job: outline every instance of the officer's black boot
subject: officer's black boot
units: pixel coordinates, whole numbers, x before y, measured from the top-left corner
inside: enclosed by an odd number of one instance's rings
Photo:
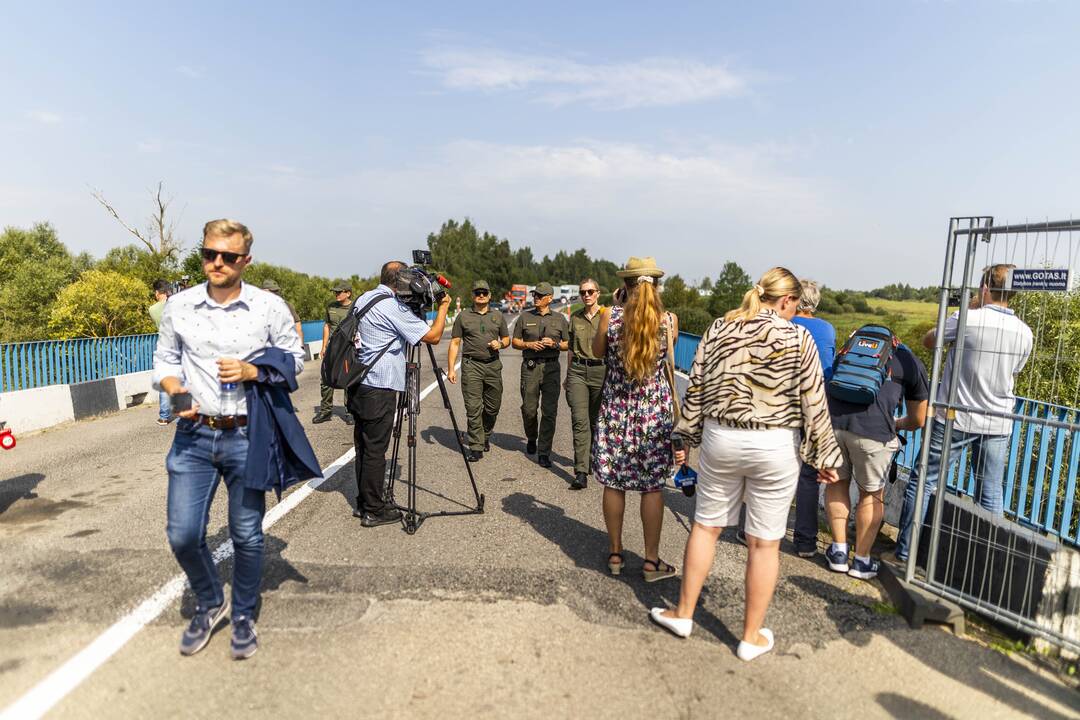
[[[527,445],[527,454],[532,454],[536,453],[537,449],[537,444],[536,440],[528,440]]]
[[[571,489],[577,490],[586,488],[588,481],[587,474],[583,472],[578,472],[570,485]]]

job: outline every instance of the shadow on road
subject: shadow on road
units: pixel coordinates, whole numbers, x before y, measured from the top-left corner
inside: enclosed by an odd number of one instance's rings
[[[1065,708],[1076,707],[1077,697],[1074,691],[1044,678],[1020,664],[987,650],[984,646],[931,628],[915,631],[903,630],[885,633],[889,640],[923,664],[939,673],[1008,705],[1019,713],[1049,720],[1065,720],[1071,717],[1040,701],[1037,696],[1048,697]],[[825,600],[825,614],[834,624],[838,635],[856,646],[865,646],[877,629],[853,622],[853,616],[865,615],[866,601],[832,584],[806,576],[790,576],[785,579],[806,593]],[[876,697],[882,707],[896,717],[944,718],[948,716],[909,698],[883,692]],[[927,633],[935,633],[930,643]]]
[[[4,513],[17,501],[21,499],[31,499],[38,498],[37,494],[33,492],[37,485],[45,479],[45,475],[38,473],[28,473],[0,481],[0,514]]]
[[[264,558],[260,600],[254,612],[254,619],[258,621],[262,605],[262,598],[269,592],[276,590],[288,582],[308,583],[308,578],[283,557],[283,553],[288,544],[279,537],[267,534],[264,538]],[[182,618],[189,619],[195,614],[196,600],[189,585],[185,590],[181,600],[180,611]],[[225,593],[231,592],[230,586],[233,569],[233,559],[231,558],[219,565],[216,570],[225,583]],[[207,537],[207,544],[211,547],[216,547],[229,538],[227,526],[222,528],[212,537]]]
[[[545,502],[525,493],[513,493],[502,500],[503,511],[529,523],[535,531],[559,547],[579,568],[607,575],[608,538],[605,532],[566,515],[561,507]],[[610,576],[613,582],[620,582],[632,590],[642,608],[641,621],[646,623],[646,612],[653,607],[673,606],[678,603],[679,577],[655,583],[645,583],[638,570],[645,559],[629,551],[624,551],[627,568],[620,576]],[[719,641],[730,646],[737,644],[736,638],[720,620],[705,605],[711,590],[707,586],[702,593],[703,601],[695,615],[695,624],[715,636]]]

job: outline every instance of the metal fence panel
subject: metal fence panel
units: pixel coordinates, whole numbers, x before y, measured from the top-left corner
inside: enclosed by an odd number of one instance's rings
[[[1070,283],[1080,272],[1080,221],[997,226],[991,217],[951,218],[942,277],[931,379],[932,410],[922,433],[927,436],[936,425],[942,436],[941,451],[933,456],[927,443],[920,448],[914,481],[917,486],[906,579],[934,593],[1075,652],[1080,652],[1080,637],[1063,629],[1059,608],[1080,601],[1080,588],[1053,584],[1076,559],[1076,550],[1057,544],[1056,539],[1076,547],[1080,531],[1074,519],[1077,496],[1077,462],[1080,439],[1080,295]],[[921,524],[928,468],[939,468],[939,485],[954,492],[936,495],[932,511]],[[1001,273],[1005,284],[987,281],[990,272]]]
[[[123,374],[151,370],[157,339],[157,333],[109,338],[89,338],[0,344],[0,392],[29,389],[57,384],[70,384],[98,380]]]

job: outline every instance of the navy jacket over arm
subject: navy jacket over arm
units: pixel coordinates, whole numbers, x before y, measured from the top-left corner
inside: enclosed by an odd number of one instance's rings
[[[295,413],[289,395],[298,388],[293,356],[280,349],[271,347],[263,351],[249,361],[259,369],[258,380],[244,383],[248,414],[248,437],[249,441],[244,478],[244,487],[265,491],[273,489],[279,497],[284,489],[298,482],[321,476],[321,470],[312,448]]]

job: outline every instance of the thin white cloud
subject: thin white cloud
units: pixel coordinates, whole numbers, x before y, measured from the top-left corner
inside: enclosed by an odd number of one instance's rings
[[[589,64],[558,57],[509,53],[491,50],[441,48],[427,51],[423,57],[426,67],[442,76],[444,86],[451,89],[488,91],[522,91],[532,94],[537,100],[556,106],[580,102],[599,107],[621,109],[638,107],[679,105],[738,95],[746,89],[747,79],[724,65],[677,58],[648,58],[632,62]]]
[[[28,118],[44,125],[56,125],[61,123],[64,119],[58,113],[42,110],[36,110],[25,113]]]
[[[136,145],[139,152],[147,154],[153,154],[160,153],[162,149],[162,144],[160,140],[154,139],[138,141]]]
[[[176,72],[190,79],[198,79],[203,76],[203,72],[201,68],[196,68],[186,65],[181,65],[176,68]]]
[[[530,245],[538,256],[583,247],[595,256],[621,261],[631,254],[662,256],[669,270],[691,276],[716,275],[725,260],[736,260],[753,273],[807,254],[805,249],[831,232],[829,222],[840,215],[825,184],[784,170],[792,161],[787,150],[768,147],[739,147],[705,142],[692,149],[675,151],[634,144],[584,142],[562,145],[513,145],[461,140],[431,151],[429,161],[406,168],[371,168],[349,178],[317,179],[293,189],[292,204],[334,218],[356,238],[378,239],[379,248],[404,247],[451,217],[470,216],[485,229],[511,239],[515,246]]]

